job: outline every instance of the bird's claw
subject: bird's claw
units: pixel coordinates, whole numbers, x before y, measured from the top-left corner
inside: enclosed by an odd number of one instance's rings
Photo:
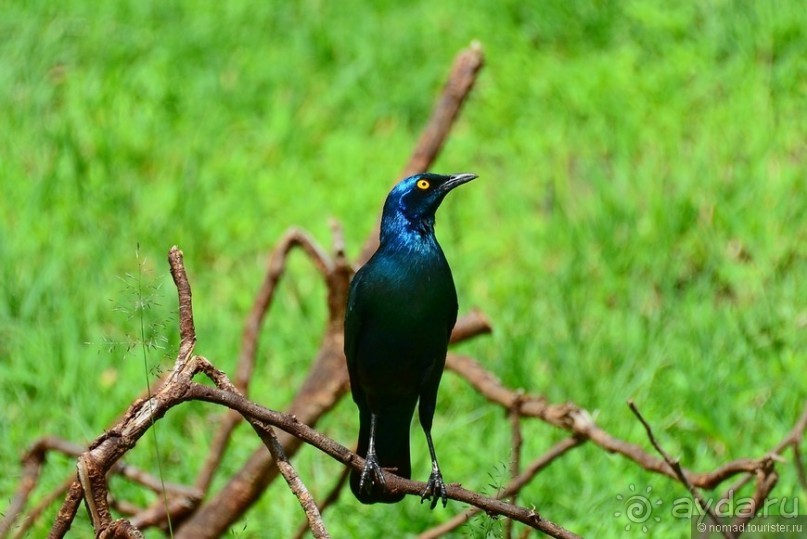
[[[361,492],[371,493],[374,484],[383,489],[385,488],[385,482],[380,465],[374,456],[368,455],[365,462],[365,465],[360,477],[359,488]]]
[[[438,500],[442,499],[442,504],[444,508],[447,503],[447,496],[446,487],[441,474],[439,471],[433,471],[429,478],[425,489],[421,494],[421,504],[425,499],[430,499],[430,509],[433,509],[437,506]]]

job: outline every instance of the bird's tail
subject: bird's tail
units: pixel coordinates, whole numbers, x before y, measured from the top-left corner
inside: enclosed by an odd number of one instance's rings
[[[405,402],[385,407],[378,415],[376,427],[375,448],[378,461],[380,467],[397,475],[409,479],[411,475],[410,452],[410,426],[416,402]],[[359,490],[361,472],[352,469],[350,476],[350,488],[358,500],[365,504],[380,503],[396,503],[404,498],[404,494],[391,494],[383,487],[374,483],[369,486],[365,485],[365,490]],[[360,428],[357,452],[362,458],[366,457],[369,444],[370,428],[370,411],[361,411],[360,416]]]

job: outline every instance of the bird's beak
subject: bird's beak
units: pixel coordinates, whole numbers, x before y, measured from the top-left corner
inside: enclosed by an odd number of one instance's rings
[[[478,177],[477,175],[470,173],[463,173],[459,174],[454,174],[450,175],[448,180],[440,186],[441,190],[446,192],[460,185],[468,182]]]

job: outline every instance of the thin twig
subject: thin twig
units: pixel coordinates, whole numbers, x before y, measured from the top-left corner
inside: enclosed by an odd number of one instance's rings
[[[801,414],[794,425],[784,438],[771,450],[771,454],[779,454],[790,445],[799,444],[804,437],[807,430],[807,401],[805,401]]]
[[[124,500],[120,500],[110,494],[110,507],[112,508],[122,515],[132,517],[142,513],[142,508],[134,504]]]
[[[583,438],[572,437],[562,440],[545,453],[528,465],[526,469],[516,477],[497,494],[497,498],[505,498],[519,491],[527,484],[541,471],[554,461],[570,450],[586,442]],[[481,511],[478,507],[472,507],[451,519],[420,534],[417,539],[435,539],[451,532],[464,524]]]
[[[73,478],[71,477],[45,496],[36,506],[32,508],[18,526],[14,535],[14,539],[21,539],[26,536],[31,526],[40,518],[44,511],[59,499],[63,497],[69,489],[73,482]],[[0,537],[4,537],[3,533],[0,533]]]
[[[521,451],[523,440],[521,425],[521,417],[518,411],[519,405],[517,400],[512,407],[507,410],[508,420],[511,426],[511,436],[512,456],[510,466],[511,480],[514,480],[518,475],[520,471],[521,461]],[[504,537],[507,539],[512,539],[513,524],[513,520],[509,519],[505,522]],[[513,504],[517,504],[517,492],[513,492],[508,501]]]
[[[343,446],[297,420],[294,416],[266,409],[235,393],[195,383],[192,383],[185,391],[186,398],[220,404],[236,410],[243,415],[271,425],[290,433],[312,446],[316,447],[333,458],[358,470],[363,469],[365,460]],[[473,505],[492,514],[507,516],[543,532],[553,537],[570,538],[578,536],[542,517],[534,510],[516,506],[466,490],[456,485],[447,485],[448,498]],[[404,479],[384,471],[386,486],[391,493],[401,493],[420,496],[426,486],[425,483]]]
[[[807,492],[807,474],[805,471],[805,466],[800,451],[801,443],[794,443],[792,447],[793,452],[794,464],[796,468],[800,484],[803,490]]]
[[[743,506],[744,511],[735,518],[731,523],[731,529],[743,529],[745,524],[753,519],[763,506],[765,501],[768,497],[778,481],[778,476],[771,466],[764,470],[759,470],[756,475],[756,487],[751,499],[751,503]]]
[[[801,444],[807,430],[807,402],[805,402],[801,415],[794,426],[780,443],[772,450],[771,454],[780,454],[788,447],[792,447],[794,464],[796,469],[799,482],[803,489],[807,492],[807,473],[805,470],[805,465],[801,455]]]
[[[646,470],[677,479],[674,472],[665,461],[649,454],[640,446],[615,438],[598,426],[588,412],[573,403],[549,404],[544,397],[520,393],[505,386],[493,375],[472,358],[449,353],[446,362],[446,368],[462,377],[477,391],[491,402],[498,404],[509,409],[518,401],[518,411],[522,416],[538,418],[545,422],[587,439],[610,453],[617,453],[633,461]],[[687,470],[686,473],[691,483],[699,488],[712,489],[729,478],[740,474],[755,473],[762,464],[762,459],[738,459],[724,464],[709,472],[696,473]]]
[[[135,537],[135,529],[130,524],[112,520],[108,499],[108,488],[107,475],[110,469],[128,450],[132,449],[145,432],[172,407],[182,402],[181,397],[172,392],[188,381],[193,368],[190,356],[196,341],[192,307],[192,293],[184,266],[182,253],[175,245],[169,252],[169,266],[178,292],[180,340],[178,355],[170,379],[149,398],[136,401],[128,410],[119,423],[92,443],[87,451],[80,456],[77,463],[77,481],[72,484],[51,531],[51,537],[62,537],[67,532],[74,517],[81,497],[85,500],[96,534],[101,537],[116,532]]]
[[[693,486],[682,468],[678,459],[673,459],[660,445],[657,441],[649,424],[642,415],[633,401],[629,399],[628,406],[644,427],[647,435],[652,445],[670,467],[673,471],[678,479],[687,489],[703,511],[707,514],[714,524],[719,524],[720,521],[710,505],[702,496],[700,492]],[[736,535],[729,530],[720,527],[720,532],[727,539],[733,539]]]
[[[248,385],[251,380],[256,360],[260,331],[270,307],[274,299],[277,286],[285,271],[288,257],[295,248],[302,249],[322,277],[326,278],[333,269],[334,263],[328,255],[307,232],[298,228],[291,228],[285,232],[281,239],[275,247],[269,257],[265,276],[246,321],[242,335],[241,352],[233,381],[238,390],[248,396]]]
[[[803,489],[807,491],[807,480],[799,451],[799,447],[807,429],[807,402],[805,402],[804,408],[794,425],[790,430],[777,445],[773,447],[767,456],[772,458],[782,454],[788,447],[792,447],[794,452],[794,464],[796,468],[798,477]],[[729,487],[726,490],[720,500],[730,499],[747,484],[754,480],[756,476],[754,471],[744,475]]]

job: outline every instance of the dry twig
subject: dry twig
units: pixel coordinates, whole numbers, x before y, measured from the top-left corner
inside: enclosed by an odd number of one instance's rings
[[[521,417],[518,411],[518,400],[516,400],[512,408],[507,410],[508,420],[511,426],[511,448],[512,454],[510,466],[511,480],[515,480],[518,476],[521,466],[521,451],[523,443],[521,424]],[[508,520],[505,524],[504,537],[507,539],[512,539],[512,534],[513,524],[512,520]],[[509,498],[509,502],[515,504],[517,500],[517,490]]]
[[[649,424],[642,415],[633,401],[629,399],[628,406],[645,428],[648,438],[655,449],[663,458],[665,462],[671,469],[680,482],[684,485],[701,508],[714,524],[718,524],[719,520],[709,503],[707,503],[698,490],[692,485],[680,464],[680,460],[671,458],[669,454],[663,449],[657,441]],[[732,539],[735,537],[733,533],[725,530],[721,530],[726,539]]]
[[[586,441],[582,438],[572,437],[559,442],[543,455],[531,463],[524,472],[517,475],[497,494],[497,498],[505,498],[518,492],[536,476],[543,469],[570,450]],[[472,517],[481,511],[477,508],[471,508],[441,524],[419,535],[417,539],[436,539],[456,529],[469,521]]]

